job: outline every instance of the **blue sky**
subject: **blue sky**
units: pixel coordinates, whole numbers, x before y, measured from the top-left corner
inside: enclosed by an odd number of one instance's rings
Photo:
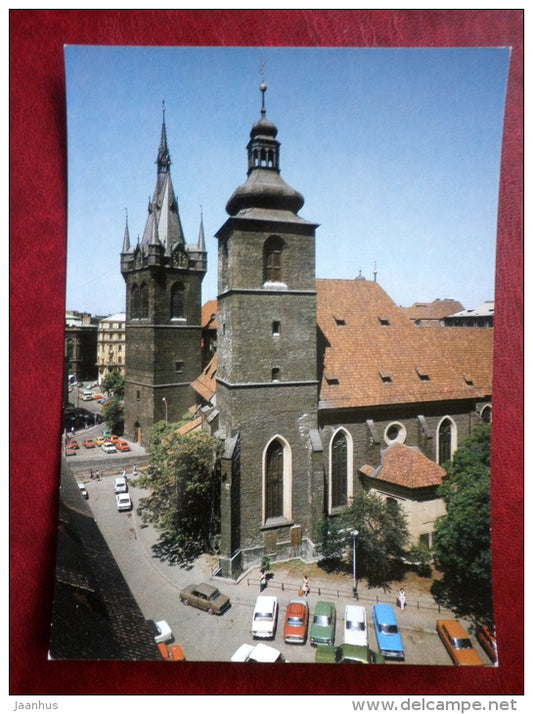
[[[360,273],[370,280],[377,265],[377,281],[397,304],[407,306],[417,301],[456,298],[468,309],[494,297],[496,222],[503,113],[509,55],[507,48],[430,49],[200,48],[112,47],[66,46],[68,165],[67,309],[105,315],[124,310],[124,282],[120,273],[120,256],[127,208],[131,241],[144,231],[149,197],[154,189],[164,99],[172,177],[187,243],[196,243],[202,209],[208,253],[208,271],[203,284],[203,301],[216,297],[217,241],[213,236],[227,218],[224,206],[235,188],[246,179],[246,147],[251,126],[260,116],[260,64],[264,61],[267,117],[276,124],[281,145],[281,175],[306,198],[299,215],[320,225],[316,234],[316,273],[319,278],[354,278]]]

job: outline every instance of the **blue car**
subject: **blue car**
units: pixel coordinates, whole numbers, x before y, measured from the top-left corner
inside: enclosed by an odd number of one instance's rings
[[[385,604],[376,604],[373,608],[373,621],[379,652],[386,658],[393,659],[404,660],[404,654],[403,645],[392,606]]]

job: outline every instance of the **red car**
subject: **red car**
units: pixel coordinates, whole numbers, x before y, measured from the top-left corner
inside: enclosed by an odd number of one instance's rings
[[[71,439],[67,441],[66,444],[65,448],[68,449],[79,449],[79,446],[76,440],[72,439]]]
[[[122,452],[129,451],[131,450],[129,445],[126,441],[122,440],[119,440],[115,442],[115,446],[117,450]]]
[[[94,439],[87,438],[82,441],[82,445],[86,448],[95,448],[95,444],[93,440]]]
[[[178,662],[179,661],[185,661],[185,657],[181,647],[177,644],[173,645],[167,645],[163,642],[158,643],[158,648],[161,654],[165,660],[170,661]]]
[[[483,625],[477,632],[477,639],[485,651],[488,656],[494,664],[498,664],[498,657],[497,644],[494,631],[489,630],[489,628]]]
[[[304,644],[307,636],[308,618],[308,606],[305,598],[297,598],[290,601],[287,607],[284,624],[284,641],[289,644]]]

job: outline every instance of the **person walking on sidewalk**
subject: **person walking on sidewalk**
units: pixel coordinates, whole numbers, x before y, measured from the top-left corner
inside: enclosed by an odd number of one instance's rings
[[[266,579],[266,575],[264,571],[265,570],[261,570],[259,579],[260,591],[261,592],[263,592],[266,587],[267,582]]]
[[[305,575],[303,579],[301,590],[304,597],[307,597],[310,589],[309,584],[309,579],[307,575]]]
[[[400,589],[398,593],[397,601],[401,611],[403,613],[405,609],[406,598],[406,594],[404,588],[400,588]]]

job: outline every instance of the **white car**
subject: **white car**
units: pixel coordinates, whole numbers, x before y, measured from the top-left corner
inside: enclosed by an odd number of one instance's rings
[[[278,611],[278,602],[277,597],[261,595],[257,597],[252,618],[252,636],[255,638],[273,638],[275,634]]]
[[[242,644],[231,658],[231,662],[265,662],[269,663],[276,662],[285,662],[284,658],[280,651],[274,648],[261,643],[256,645]]]
[[[114,444],[110,442],[104,442],[104,443],[101,448],[104,452],[109,453],[116,453],[116,448]]]
[[[118,511],[127,511],[132,509],[132,503],[129,494],[125,493],[120,493],[116,495],[116,505]]]
[[[155,622],[154,620],[147,620],[148,626],[153,635],[156,644],[167,642],[173,639],[173,634],[171,629],[167,622],[163,620]]]
[[[125,476],[119,476],[114,479],[113,485],[114,484],[114,494],[123,493],[127,493],[128,489],[127,480]]]
[[[365,608],[361,606],[347,605],[345,609],[344,626],[344,644],[367,646],[368,644],[367,620]]]

